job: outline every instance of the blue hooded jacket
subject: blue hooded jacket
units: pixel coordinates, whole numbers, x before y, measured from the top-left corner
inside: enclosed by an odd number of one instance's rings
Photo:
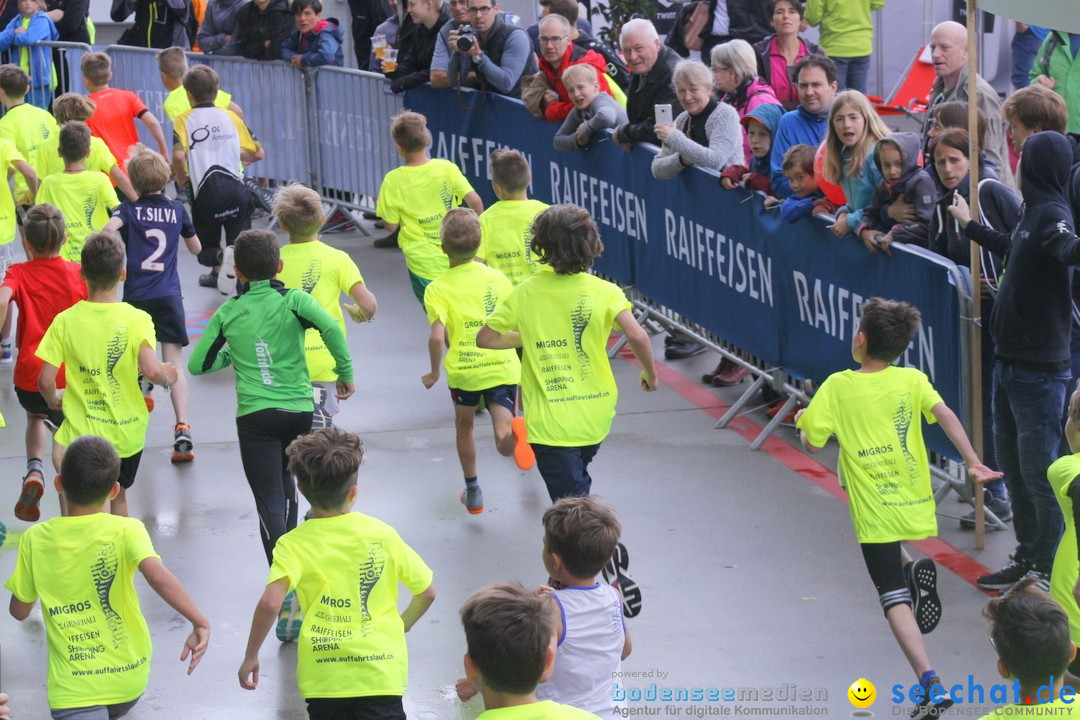
[[[774,140],[782,116],[785,111],[781,105],[769,103],[759,105],[745,115],[741,121],[745,131],[748,119],[753,118],[766,127]],[[750,157],[749,171],[769,177],[771,173],[771,152],[762,158]]]
[[[329,65],[339,67],[343,65],[343,53],[342,48],[343,32],[335,18],[319,21],[311,32],[303,34],[296,28],[282,46],[282,60],[289,61],[296,55],[302,55],[301,64],[305,67],[315,67]]]
[[[52,20],[43,12],[39,12],[30,19],[26,32],[15,34],[16,30],[22,27],[23,15],[16,15],[0,34],[0,52],[14,48],[18,49],[11,60],[30,74],[30,88],[51,88],[53,84],[52,50],[37,44],[43,41],[54,41],[58,39],[59,34]],[[29,62],[25,61],[23,57],[24,51],[29,53]]]

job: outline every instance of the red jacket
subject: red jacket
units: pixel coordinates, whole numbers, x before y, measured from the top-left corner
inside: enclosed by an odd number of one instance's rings
[[[538,64],[548,83],[560,97],[559,101],[553,101],[546,106],[545,113],[546,119],[551,122],[562,122],[574,108],[561,78],[561,73],[573,64],[586,63],[596,67],[601,91],[612,95],[607,77],[607,63],[600,54],[592,50],[583,50],[571,43],[563,56],[558,74],[542,56]]]

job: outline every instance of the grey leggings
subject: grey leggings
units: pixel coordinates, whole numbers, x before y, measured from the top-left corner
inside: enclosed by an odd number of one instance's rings
[[[135,706],[139,698],[132,701],[110,705],[102,705],[78,708],[50,709],[52,720],[115,720],[124,716]]]

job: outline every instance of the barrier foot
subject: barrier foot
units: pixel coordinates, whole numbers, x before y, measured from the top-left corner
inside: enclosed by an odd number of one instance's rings
[[[784,404],[750,445],[751,450],[758,450],[768,438],[776,429],[787,415],[799,401],[798,396],[792,395],[785,400]]]
[[[766,379],[766,375],[756,375],[754,380],[746,391],[736,400],[725,414],[714,424],[714,429],[721,429],[726,427],[741,411],[749,402],[754,393],[758,391],[764,384]]]

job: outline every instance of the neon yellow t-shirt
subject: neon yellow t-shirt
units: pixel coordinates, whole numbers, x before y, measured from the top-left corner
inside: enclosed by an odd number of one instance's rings
[[[339,324],[343,332],[347,332],[340,299],[342,293],[347,294],[355,284],[364,282],[358,267],[348,254],[316,240],[302,243],[289,243],[281,248],[280,253],[283,266],[278,278],[286,287],[300,289],[312,296]],[[317,328],[308,328],[305,338],[305,353],[312,382],[334,382],[338,379],[334,371],[336,364]]]
[[[597,444],[607,436],[614,418],[618,392],[607,355],[607,342],[617,314],[632,307],[622,290],[616,285],[586,273],[562,275],[551,272],[539,272],[517,286],[488,319],[487,325],[498,333],[519,330],[523,344],[522,394],[526,411],[526,424],[530,441],[553,446],[576,447]]]
[[[527,704],[483,711],[476,720],[595,720],[598,716],[583,710],[549,700]]]
[[[460,205],[463,198],[474,189],[456,165],[444,159],[433,159],[420,166],[402,166],[387,173],[378,194],[377,215],[387,223],[400,225],[399,246],[404,254],[409,271],[423,279],[433,280],[449,268],[448,259],[442,251],[439,233],[442,220],[448,210]]]
[[[476,334],[500,302],[514,289],[507,277],[495,269],[471,261],[451,268],[426,287],[424,300],[429,322],[439,321],[446,327],[449,344],[443,363],[449,388],[470,391],[480,391],[503,385],[518,385],[522,369],[515,350],[497,350],[481,349],[476,346]]]
[[[983,719],[998,718],[1033,717],[1080,717],[1080,702],[1073,696],[1067,704],[1060,698],[1051,703],[1035,705],[1009,705],[998,708],[983,717]],[[1076,604],[1074,599],[1071,604]],[[1074,565],[1076,559],[1074,555]]]
[[[485,261],[487,265],[501,271],[515,286],[541,268],[530,248],[533,221],[538,214],[550,206],[534,199],[522,201],[499,201],[488,208],[480,215],[481,243],[476,256]]]
[[[14,240],[17,226],[14,199],[7,182],[0,191],[0,246],[8,244]],[[7,178],[7,172],[14,168],[15,163],[26,160],[12,142],[0,139],[0,168],[3,168],[5,182]],[[21,176],[16,169],[15,174]]]
[[[171,122],[175,123],[176,118],[182,113],[192,108],[187,96],[186,90],[181,86],[170,92],[163,103],[163,109]],[[228,108],[231,102],[231,95],[223,90],[219,90],[214,100],[214,106],[225,109]]]
[[[1074,642],[1080,641],[1080,610],[1072,592],[1078,577],[1078,554],[1076,529],[1073,514],[1073,502],[1068,493],[1072,480],[1080,474],[1080,453],[1060,457],[1048,468],[1047,475],[1064,516],[1065,528],[1057,547],[1052,570],[1050,590],[1052,596],[1066,611],[1069,617],[1071,636]]]
[[[275,546],[268,584],[285,577],[296,592],[304,616],[298,645],[297,680],[302,698],[361,697],[379,695],[403,695],[407,684],[408,664],[405,634],[398,607],[399,582],[415,595],[424,592],[432,583],[433,573],[416,552],[406,544],[392,527],[368,515],[348,513],[339,516],[309,520],[280,538]]]
[[[53,115],[42,109],[25,103],[11,108],[0,118],[0,138],[13,142],[19,151],[35,171],[39,177],[43,177],[41,162],[41,144],[50,137],[58,134],[59,129]],[[17,174],[15,180],[15,192],[16,202],[20,204],[29,204],[31,200],[28,186],[21,174]]]
[[[915,369],[891,366],[879,372],[865,373],[848,370],[833,374],[824,382],[799,420],[798,427],[806,432],[808,441],[817,448],[824,446],[831,435],[836,435],[840,448],[840,477],[850,496],[850,511],[858,543],[879,543],[921,539],[938,534],[927,457],[919,414],[929,423],[936,422],[931,409],[943,401],[925,374]]]
[[[118,162],[103,140],[96,136],[91,136],[90,147],[90,152],[84,164],[85,170],[101,172],[108,176],[113,167],[117,166]],[[59,154],[59,135],[55,134],[42,143],[40,156],[41,160],[41,166],[39,181],[47,177],[65,172],[65,164],[63,159]]]
[[[108,176],[99,172],[87,170],[75,173],[65,172],[47,177],[41,182],[36,203],[49,203],[60,209],[64,216],[68,239],[59,252],[64,259],[74,262],[81,262],[81,253],[86,237],[102,229],[108,221],[110,211],[119,204],[115,191]]]
[[[83,300],[57,315],[41,340],[35,354],[45,362],[57,367],[66,362],[67,388],[63,396],[64,422],[54,439],[65,447],[78,437],[90,434],[99,435],[111,441],[122,459],[143,450],[148,422],[148,412],[137,380],[139,350],[144,344],[155,350],[156,340],[152,320],[148,314],[125,303],[96,303]]]
[[[141,520],[102,513],[88,515],[52,518],[27,529],[20,540],[15,570],[5,585],[21,602],[32,603],[40,597],[48,644],[48,706],[57,709],[123,703],[137,699],[147,687],[152,651],[151,639],[132,579],[142,560],[158,557]]]

